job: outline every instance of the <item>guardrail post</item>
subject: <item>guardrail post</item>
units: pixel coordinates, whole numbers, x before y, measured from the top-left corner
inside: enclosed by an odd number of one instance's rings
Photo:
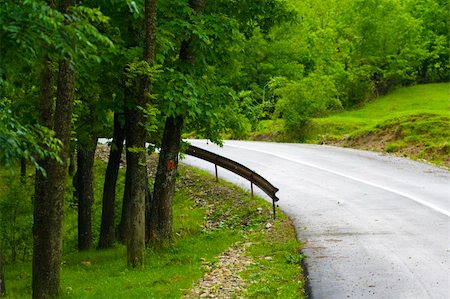
[[[276,199],[272,198],[273,213],[273,218],[276,219],[276,211],[275,200]]]
[[[216,182],[218,182],[218,171],[217,164],[215,164],[215,174]]]
[[[253,200],[254,195],[253,182],[253,173],[254,172],[250,173],[250,177],[251,189],[251,197]]]

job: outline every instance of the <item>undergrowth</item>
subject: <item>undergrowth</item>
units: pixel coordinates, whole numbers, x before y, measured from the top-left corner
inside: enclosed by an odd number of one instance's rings
[[[242,274],[248,286],[240,295],[249,298],[293,298],[304,297],[304,280],[299,263],[302,259],[299,242],[295,239],[295,231],[287,218],[279,211],[277,221],[272,219],[270,204],[259,198],[253,198],[246,192],[230,184],[222,182],[218,184],[211,176],[203,172],[181,166],[174,203],[174,241],[173,246],[164,251],[153,252],[149,248],[146,253],[145,266],[141,269],[128,269],[126,263],[126,248],[122,245],[117,243],[113,249],[76,252],[76,204],[71,196],[70,188],[66,198],[65,213],[63,262],[61,266],[61,276],[62,298],[181,298],[206,271],[205,264],[213,264],[219,254],[237,242],[252,242],[246,253],[257,262]],[[31,294],[31,264],[28,248],[28,256],[22,260],[6,260],[5,276],[8,298],[29,298]],[[95,197],[93,217],[94,245],[97,241],[101,215],[101,196],[106,162],[96,160]],[[28,239],[26,247],[32,244],[30,213],[31,188],[17,205],[26,205],[23,214],[18,216],[15,225],[20,227],[22,238]],[[4,202],[15,200],[6,187],[8,180],[19,179],[3,171],[0,177],[0,200],[2,207],[0,214],[2,219],[8,219],[10,211],[5,209]],[[123,188],[124,169],[121,169],[117,193],[119,199]],[[117,200],[116,224],[120,215],[120,200]],[[31,174],[27,179],[31,184],[34,178]],[[2,225],[2,235],[7,227]],[[9,249],[3,246],[4,253]],[[268,223],[273,226],[268,229]]]

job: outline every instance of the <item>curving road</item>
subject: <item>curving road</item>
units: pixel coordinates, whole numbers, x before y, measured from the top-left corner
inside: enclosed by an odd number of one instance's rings
[[[281,190],[277,193],[280,207],[293,221],[297,229],[298,238],[305,242],[304,251],[312,295],[314,299],[364,298],[397,299],[450,298],[450,242],[449,238],[450,218],[450,172],[425,164],[375,153],[327,146],[236,141],[226,141],[223,149],[198,139],[189,141],[194,145],[212,151],[241,163],[259,173]],[[220,177],[249,188],[249,183],[233,174],[219,168]],[[209,163],[187,156],[183,162],[213,172],[215,168]]]

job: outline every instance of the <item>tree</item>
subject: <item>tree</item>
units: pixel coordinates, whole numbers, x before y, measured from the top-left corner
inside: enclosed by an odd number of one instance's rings
[[[74,196],[78,202],[78,250],[84,250],[91,248],[93,236],[92,227],[92,209],[94,202],[94,160],[98,137],[105,133],[107,127],[110,102],[108,93],[109,89],[103,90],[105,85],[98,80],[104,70],[103,64],[93,63],[85,63],[85,65],[79,65],[80,69],[78,73],[77,79],[80,85],[85,87],[77,93],[78,98],[74,110],[74,124],[76,133],[77,171],[73,179],[73,184],[75,189]],[[102,51],[105,56],[109,54]],[[89,67],[89,71],[85,70]]]
[[[416,0],[414,1],[408,1],[407,4],[412,16],[421,21],[422,28],[421,37],[426,53],[423,58],[419,67],[418,66],[419,83],[436,82],[446,82],[450,80],[449,52],[448,47],[450,40],[448,21],[450,17],[450,13],[448,1],[444,0]]]
[[[445,1],[429,0],[398,1],[394,0],[366,1],[350,1],[346,0],[320,1],[304,0],[300,6],[299,1],[289,0],[297,12],[297,22],[287,23],[274,27],[267,35],[257,34],[247,43],[245,49],[249,54],[243,65],[239,82],[234,84],[242,89],[248,89],[247,95],[253,99],[253,103],[265,110],[264,103],[260,103],[263,91],[270,90],[272,103],[279,108],[275,112],[286,111],[272,116],[284,118],[286,132],[298,131],[297,137],[303,138],[300,133],[306,132],[305,120],[311,117],[319,117],[337,108],[344,109],[360,104],[374,97],[387,92],[400,85],[406,85],[421,81],[440,81],[444,73],[448,79],[448,63],[441,63],[447,60],[448,50],[441,45],[447,44],[448,29],[444,20],[448,13],[448,9],[443,9]],[[276,87],[279,77],[285,77],[290,84]],[[318,78],[324,80],[322,85],[316,85],[312,82]],[[304,92],[313,88],[316,92]],[[339,102],[343,106],[333,104]],[[309,86],[305,91],[304,86]]]
[[[60,157],[63,163],[56,163],[52,161],[43,161],[43,166],[47,174],[46,178],[37,172],[36,181],[33,234],[34,238],[33,257],[33,298],[45,298],[56,297],[60,295],[60,272],[62,241],[63,219],[63,205],[64,199],[66,170],[69,151],[69,141],[71,130],[72,105],[75,91],[75,82],[73,66],[69,58],[65,57],[59,61],[59,68],[56,107],[54,117],[54,123],[52,127],[48,126],[52,120],[52,109],[51,105],[53,98],[51,72],[48,67],[44,69],[41,82],[41,112],[40,118],[42,123],[50,128],[54,128],[57,137],[62,143]],[[60,4],[61,12],[67,13],[69,7],[75,5],[75,0],[62,0]]]
[[[126,150],[127,164],[124,201],[129,213],[125,223],[127,234],[126,238],[128,266],[133,267],[142,266],[144,261],[145,245],[145,199],[147,187],[146,154],[145,144],[147,139],[147,132],[145,127],[146,119],[144,111],[150,101],[151,86],[149,80],[148,74],[136,79],[138,86],[139,95],[133,106],[126,111],[125,118],[126,140],[127,152]],[[146,0],[144,12],[144,48],[143,61],[137,65],[141,65],[146,69],[153,67],[155,57],[156,35],[156,0]]]
[[[230,1],[220,1],[208,2],[201,0],[190,0],[188,8],[183,7],[182,11],[188,12],[181,16],[177,49],[179,50],[176,60],[172,60],[170,66],[172,72],[163,74],[165,88],[159,101],[165,125],[162,140],[157,172],[154,187],[150,221],[150,242],[153,247],[162,247],[172,242],[172,200],[174,192],[182,132],[183,127],[195,130],[204,136],[218,142],[220,129],[232,126],[236,127],[242,122],[237,109],[239,97],[229,82],[235,77],[244,56],[241,51],[241,46],[258,30],[266,32],[277,22],[286,16],[287,12],[282,1],[239,1],[236,5],[240,9],[230,10]],[[175,21],[169,24],[179,24]]]
[[[149,230],[150,244],[154,247],[161,247],[172,242],[172,199],[174,194],[178,161],[178,156],[180,151],[181,135],[184,119],[183,115],[170,115],[166,118],[162,141],[154,187],[154,195],[151,204]],[[191,35],[188,39],[183,41],[180,48],[179,60],[188,65],[193,66],[195,62],[195,54],[193,51],[192,43],[196,39]],[[190,0],[189,5],[196,14],[200,13],[205,4],[203,0]]]
[[[0,164],[7,168],[12,167],[12,163],[23,158],[31,161],[37,167],[38,171],[45,171],[37,162],[45,157],[56,161],[60,161],[57,154],[60,148],[60,142],[54,138],[52,132],[43,127],[37,126],[32,127],[23,125],[17,121],[8,106],[8,101],[3,100],[0,104]],[[0,247],[0,298],[6,294],[5,281],[3,271],[3,254],[1,244]]]
[[[92,206],[94,202],[94,164],[95,152],[97,145],[97,138],[95,115],[95,106],[93,102],[83,105],[87,108],[82,112],[80,117],[85,117],[84,121],[79,119],[78,120],[77,135],[78,139],[77,146],[77,171],[72,182],[75,188],[75,196],[78,200],[78,250],[85,250],[91,248],[92,244]]]
[[[180,152],[181,132],[184,118],[180,115],[176,117],[167,117],[164,130],[154,188],[154,195],[150,205],[149,241],[152,246],[158,248],[172,243],[172,199],[174,194],[179,150]]]
[[[115,215],[115,207],[116,185],[123,148],[123,144],[125,137],[124,127],[122,115],[117,112],[114,115],[114,126],[113,139],[111,144],[110,151],[103,189],[102,212],[102,218],[98,248],[108,248],[112,246],[115,240],[115,227],[114,223]]]

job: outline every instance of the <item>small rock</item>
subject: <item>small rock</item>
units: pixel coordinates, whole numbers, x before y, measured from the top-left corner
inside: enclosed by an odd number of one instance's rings
[[[265,227],[266,229],[270,229],[273,225],[274,224],[268,223],[267,223]]]

